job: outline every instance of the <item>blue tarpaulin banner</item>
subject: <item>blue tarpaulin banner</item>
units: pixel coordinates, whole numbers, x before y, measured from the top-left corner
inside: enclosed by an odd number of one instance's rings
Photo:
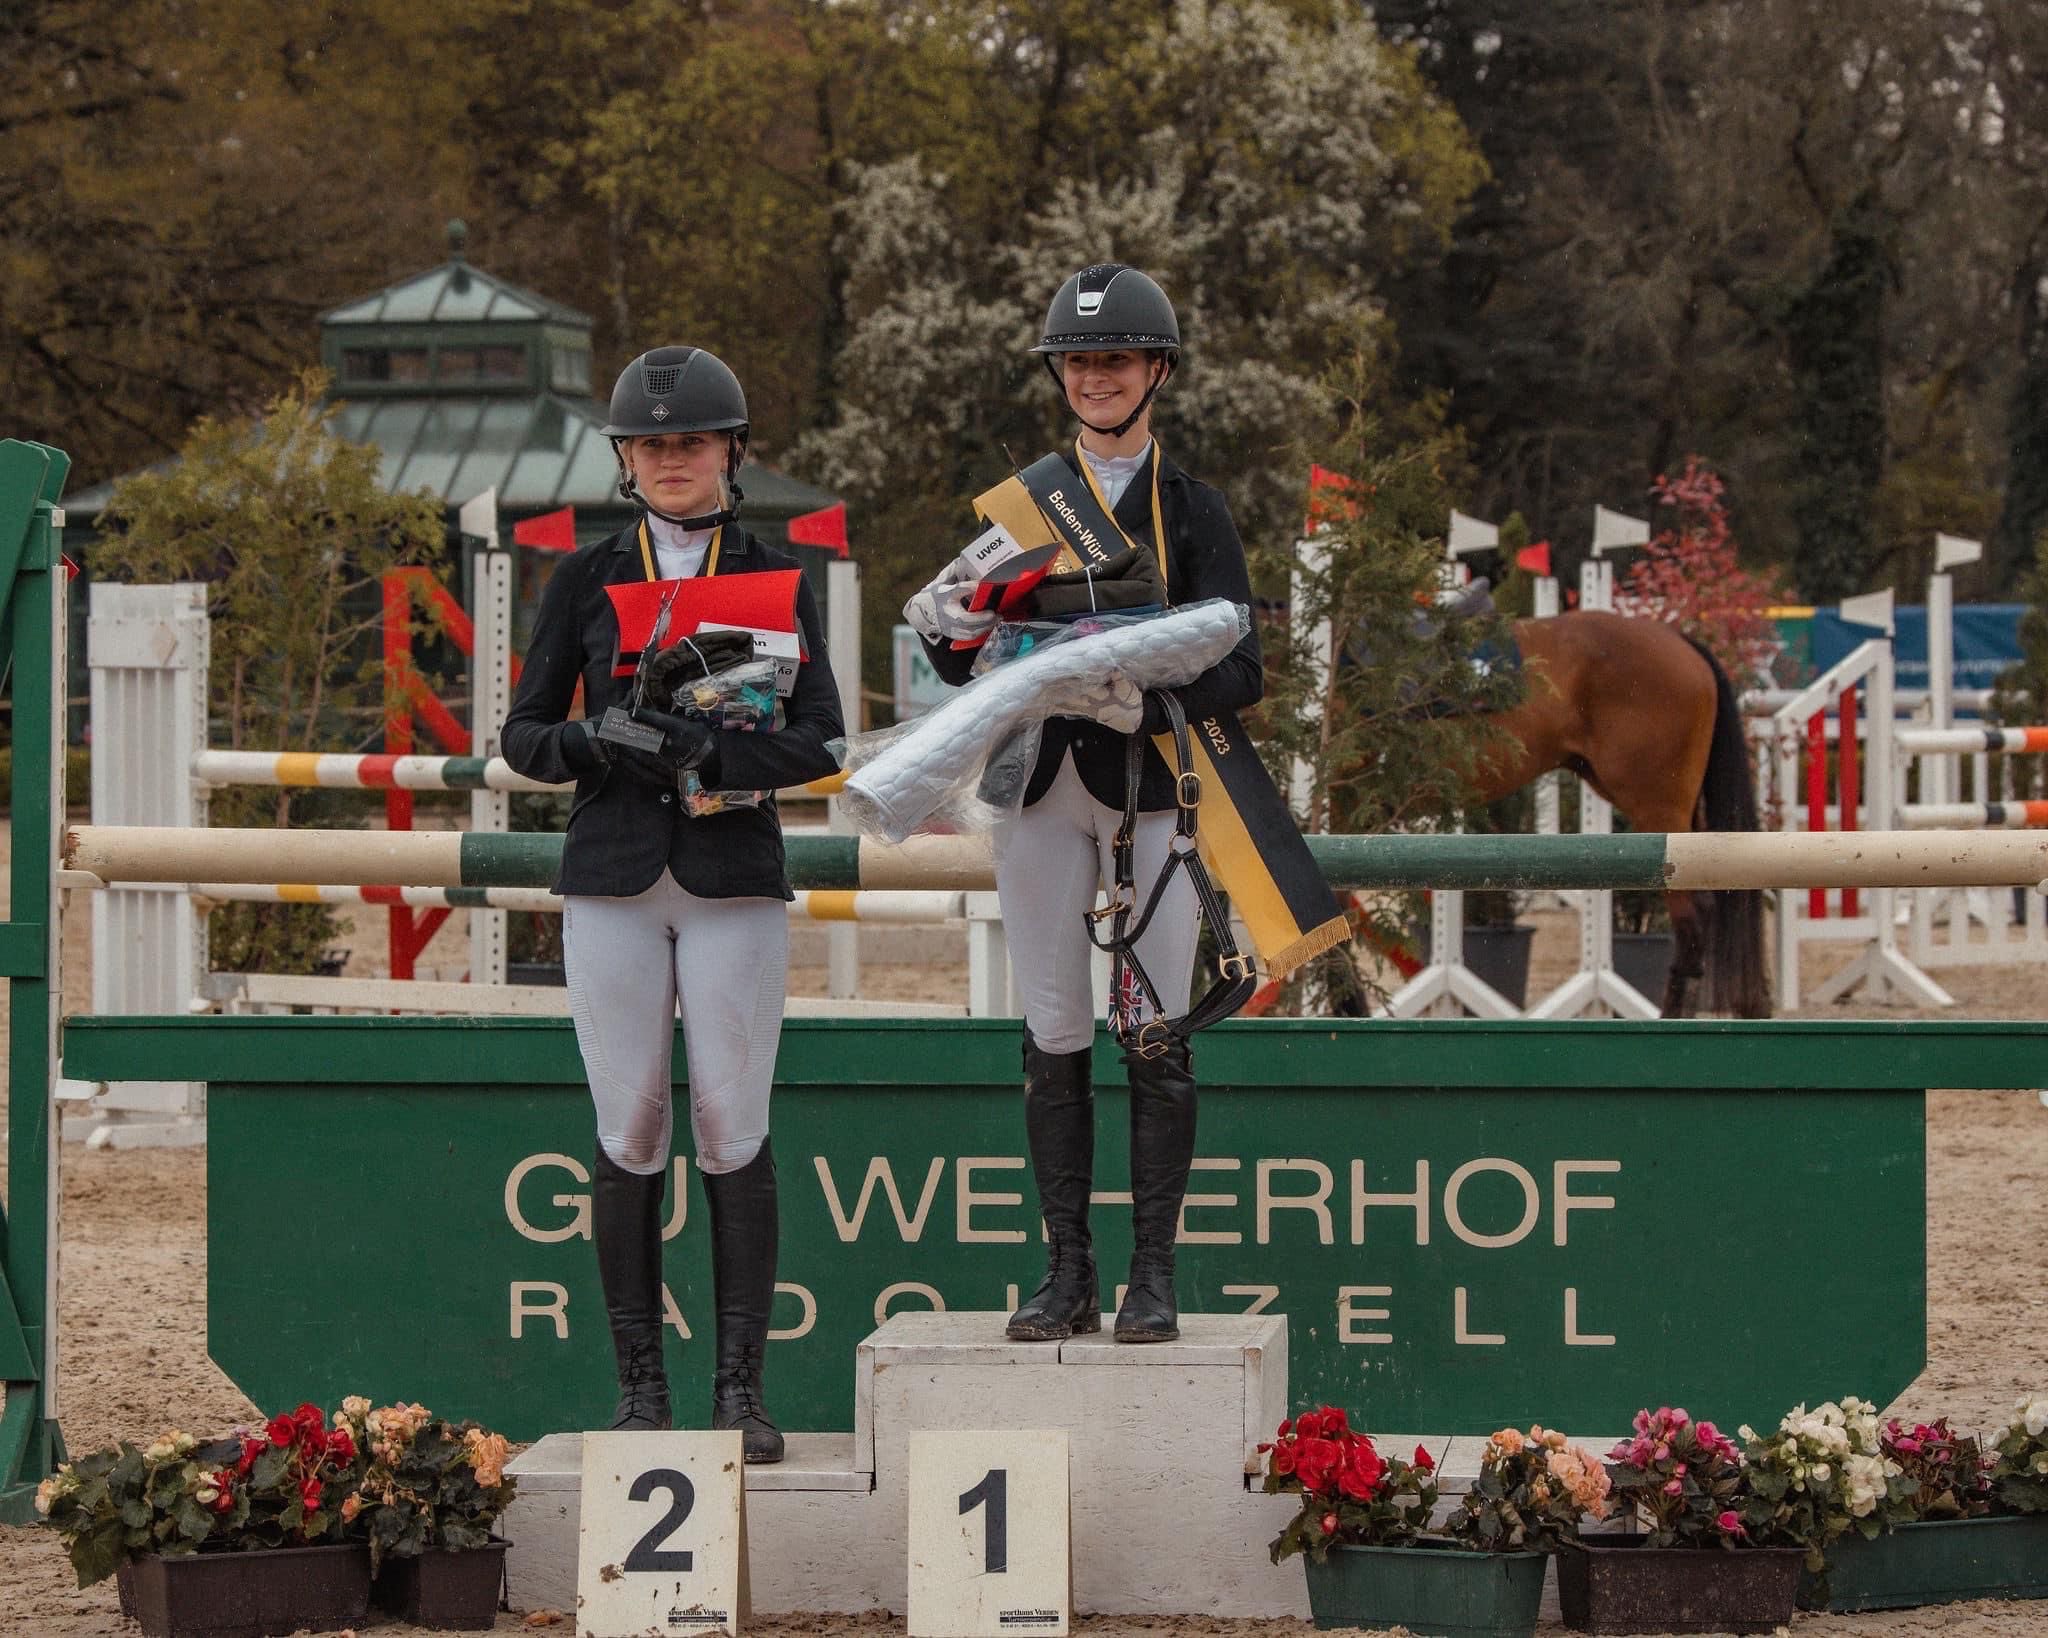
[[[1953,611],[1954,652],[1953,687],[1958,690],[1990,688],[1998,674],[2021,658],[2017,624],[2028,605],[2016,604],[1958,604]],[[1928,685],[1927,612],[1924,606],[1898,606],[1895,611],[1896,631],[1894,646],[1896,687],[1923,691]],[[1845,622],[1834,608],[1816,608],[1811,625],[1812,660],[1816,675],[1834,666],[1864,641],[1881,634],[1879,629]]]

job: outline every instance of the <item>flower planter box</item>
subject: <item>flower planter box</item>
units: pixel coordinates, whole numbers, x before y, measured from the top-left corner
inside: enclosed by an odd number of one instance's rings
[[[1475,1634],[1528,1635],[1536,1625],[1544,1578],[1546,1555],[1534,1553],[1487,1554],[1434,1543],[1399,1547],[1335,1546],[1322,1565],[1304,1558],[1312,1616],[1317,1629],[1402,1626],[1419,1638],[1455,1638]]]
[[[2048,1598],[2048,1515],[1912,1522],[1871,1540],[1851,1534],[1829,1547],[1825,1576],[1802,1575],[1799,1590],[1799,1607],[1844,1612],[1910,1607],[1981,1598]]]
[[[412,1624],[442,1630],[485,1630],[495,1625],[508,1542],[495,1540],[480,1548],[461,1550],[436,1548],[414,1557],[387,1556],[376,1574],[374,1595],[377,1608]]]
[[[138,1620],[145,1638],[263,1638],[300,1631],[331,1631],[363,1623],[370,1605],[371,1569],[368,1545],[322,1546],[142,1557],[121,1565],[118,1573],[123,1611]]]
[[[1609,1544],[1568,1547],[1558,1555],[1559,1596],[1564,1623],[1575,1630],[1598,1634],[1724,1632],[1767,1633],[1790,1622],[1804,1553],[1800,1548],[1688,1549],[1649,1549],[1624,1536]]]

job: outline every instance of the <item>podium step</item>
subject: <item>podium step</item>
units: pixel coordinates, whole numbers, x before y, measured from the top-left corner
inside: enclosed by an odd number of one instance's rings
[[[855,1429],[848,1433],[789,1433],[784,1463],[745,1469],[753,1603],[759,1611],[903,1611],[906,1602],[909,1439],[916,1430],[1065,1430],[1069,1435],[1075,1608],[1078,1613],[1306,1617],[1305,1579],[1298,1564],[1270,1565],[1265,1547],[1295,1509],[1297,1498],[1262,1494],[1257,1448],[1289,1413],[1284,1316],[1188,1315],[1176,1343],[1118,1346],[1106,1333],[1044,1344],[1012,1343],[1003,1336],[1004,1313],[915,1313],[892,1316],[856,1348]],[[571,1432],[544,1437],[509,1464],[520,1489],[504,1520],[511,1592],[519,1606],[575,1609],[582,1435]],[[1469,1488],[1485,1444],[1482,1438],[1374,1433],[1381,1450],[1406,1458],[1421,1444],[1436,1460],[1445,1506]],[[1587,1448],[1602,1452],[1612,1440],[1584,1439]]]
[[[812,1601],[842,1575],[844,1565],[868,1553],[873,1504],[873,1473],[855,1461],[855,1439],[850,1433],[788,1433],[784,1462],[744,1468],[751,1549],[749,1562],[755,1605],[762,1610],[873,1608]],[[506,1470],[518,1480],[517,1496],[502,1518],[500,1532],[512,1543],[507,1562],[508,1585],[515,1607],[575,1610],[582,1455],[581,1432],[551,1433],[514,1458]]]
[[[904,1596],[908,1436],[917,1429],[1064,1429],[1069,1433],[1075,1609],[1082,1612],[1272,1616],[1307,1614],[1304,1579],[1297,1565],[1271,1566],[1265,1547],[1293,1507],[1247,1488],[1247,1475],[1258,1465],[1254,1447],[1286,1416],[1287,1324],[1281,1316],[1183,1315],[1181,1340],[1120,1346],[1106,1332],[1047,1345],[1009,1342],[1001,1313],[907,1313],[890,1317],[858,1349],[856,1444],[872,1436],[879,1526],[890,1530],[889,1548],[874,1555],[874,1603],[899,1610]]]
[[[1078,1612],[1284,1616],[1308,1613],[1300,1567],[1270,1565],[1265,1546],[1293,1509],[1290,1497],[1265,1497],[1248,1477],[1259,1466],[1254,1447],[1286,1416],[1286,1320],[1277,1316],[1188,1315],[1177,1343],[1117,1346],[1106,1334],[1047,1344],[1012,1343],[1003,1336],[1003,1313],[916,1313],[892,1316],[856,1349],[855,1429],[849,1434],[789,1434],[787,1461],[745,1470],[753,1605],[760,1611],[903,1611],[906,1601],[909,1438],[920,1429],[1065,1430],[1070,1436],[1075,1606]],[[580,1491],[581,1435],[562,1432],[537,1442],[509,1465],[520,1490],[501,1527],[513,1544],[507,1569],[513,1596],[523,1606],[574,1609]]]

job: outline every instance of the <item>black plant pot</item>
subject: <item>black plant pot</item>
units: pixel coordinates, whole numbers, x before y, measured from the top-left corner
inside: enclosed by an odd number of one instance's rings
[[[1526,1005],[1534,927],[1516,924],[1505,926],[1467,926],[1462,933],[1463,962],[1478,977],[1518,1009]]]
[[[486,1630],[495,1624],[509,1543],[495,1539],[482,1547],[462,1550],[435,1548],[413,1557],[387,1556],[378,1570],[373,1591],[377,1607],[412,1624],[443,1630]]]
[[[1675,950],[1675,937],[1670,931],[1642,933],[1613,933],[1614,967],[1619,976],[1654,1005],[1661,1007]]]
[[[140,1557],[120,1566],[122,1609],[139,1622],[146,1638],[260,1638],[302,1631],[328,1631],[360,1625],[368,1613],[371,1589],[370,1551],[367,1543]]]
[[[1637,1538],[1591,1537],[1557,1555],[1557,1576],[1563,1624],[1591,1634],[1727,1633],[1767,1634],[1790,1624],[1804,1554],[1801,1548],[1645,1548]]]

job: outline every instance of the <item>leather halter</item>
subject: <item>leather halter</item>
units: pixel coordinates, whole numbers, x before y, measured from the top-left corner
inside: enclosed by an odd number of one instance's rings
[[[1250,958],[1238,951],[1227,908],[1198,852],[1197,837],[1201,787],[1184,710],[1171,690],[1147,691],[1146,702],[1158,701],[1168,719],[1176,751],[1176,824],[1164,864],[1140,909],[1134,879],[1134,848],[1145,737],[1141,731],[1127,736],[1125,810],[1113,843],[1114,880],[1109,904],[1087,912],[1087,933],[1094,946],[1113,955],[1111,1030],[1126,1050],[1146,1059],[1162,1056],[1173,1044],[1237,1012],[1253,994],[1257,982]],[[1136,952],[1136,942],[1144,935],[1177,871],[1187,873],[1196,894],[1200,917],[1209,924],[1216,946],[1216,976],[1208,990],[1179,1017],[1165,1018],[1159,992]],[[1153,1017],[1136,1026],[1137,1004],[1124,1005],[1126,971],[1134,976]],[[1111,924],[1107,938],[1098,932],[1103,922]]]

